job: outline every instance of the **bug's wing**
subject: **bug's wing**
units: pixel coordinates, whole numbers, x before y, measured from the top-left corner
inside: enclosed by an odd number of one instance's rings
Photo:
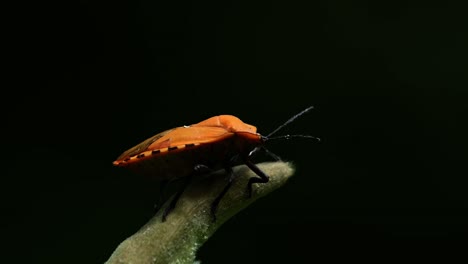
[[[142,152],[146,150],[147,150],[150,145],[166,135],[176,129],[170,129],[155,135],[149,138],[137,145],[129,149],[121,154],[117,159],[118,160],[123,160],[130,157],[137,155]]]
[[[161,150],[161,149],[189,144],[200,144],[214,142],[221,140],[234,135],[234,134],[221,127],[193,127],[179,127],[162,132],[151,137],[121,154],[117,159],[117,161],[121,161],[139,154],[146,151],[155,150]]]
[[[225,139],[234,135],[233,133],[228,131],[222,127],[195,127],[192,126],[188,127],[179,127],[172,130],[168,133],[159,138],[149,145],[146,150],[155,150],[162,149],[170,147],[179,146],[189,144],[197,144],[210,143]]]

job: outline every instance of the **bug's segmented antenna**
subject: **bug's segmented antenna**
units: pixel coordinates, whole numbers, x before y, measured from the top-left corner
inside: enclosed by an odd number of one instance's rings
[[[265,137],[267,138],[271,138],[269,137],[273,135],[277,132],[292,122],[296,119],[314,108],[315,107],[311,106],[309,107],[297,114],[292,117],[288,120],[273,131],[269,134]]]
[[[273,137],[270,137],[286,126],[295,120],[299,117],[308,112],[314,108],[312,105],[304,110],[290,118],[284,123],[278,127],[272,132],[266,136],[262,136],[262,140],[265,142],[274,139],[279,139],[300,138],[305,138],[314,139],[320,142],[320,138],[308,135],[285,135]],[[277,160],[281,160],[281,158],[271,152],[264,147],[256,147],[247,155],[250,157],[257,153],[259,150],[263,150],[269,155],[275,159]]]
[[[305,138],[314,139],[320,142],[321,140],[320,138],[309,135],[289,135],[290,134],[286,135],[279,136],[268,138],[268,140],[284,139],[297,138]]]

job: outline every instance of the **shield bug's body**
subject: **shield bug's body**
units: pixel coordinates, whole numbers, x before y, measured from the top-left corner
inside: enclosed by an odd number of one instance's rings
[[[163,214],[163,222],[171,210],[175,207],[177,201],[190,179],[201,167],[213,170],[224,168],[230,176],[226,186],[213,203],[211,209],[214,219],[217,206],[222,198],[229,188],[235,176],[231,168],[236,160],[240,160],[259,176],[251,178],[248,183],[248,192],[250,197],[253,183],[268,183],[268,177],[249,159],[257,150],[262,149],[265,141],[271,139],[270,136],[289,123],[312,108],[310,107],[293,117],[267,136],[263,136],[257,132],[256,127],[245,123],[235,116],[229,115],[223,115],[212,117],[199,123],[167,130],[148,139],[121,154],[113,164],[120,167],[127,167],[137,173],[157,178],[165,182],[171,181],[181,178],[186,178],[184,186],[175,196]],[[288,138],[293,136],[287,135],[275,138]],[[315,138],[310,136],[296,135],[300,137]]]

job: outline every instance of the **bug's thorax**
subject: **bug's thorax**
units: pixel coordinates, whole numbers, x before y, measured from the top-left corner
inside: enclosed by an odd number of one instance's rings
[[[220,116],[215,116],[193,125],[191,127],[221,127],[225,129],[229,132],[236,133],[244,132],[247,133],[251,133],[255,134],[257,130],[256,127],[245,123],[238,118],[234,116],[230,115],[218,115]]]
[[[248,153],[256,147],[262,145],[264,143],[261,135],[257,133],[241,132],[237,132],[236,134],[235,132],[235,137],[234,142],[235,148],[239,154],[246,154]]]
[[[261,134],[257,133],[257,129],[255,126],[245,123],[238,118],[234,116],[230,115],[221,115],[216,117],[219,120],[215,120],[218,122],[227,130],[235,135],[234,139],[235,149],[240,153],[247,153],[257,146],[263,144],[263,140]]]
[[[218,115],[205,120],[199,123],[192,125],[192,127],[219,127],[225,129],[227,133],[233,133],[233,147],[235,151],[239,153],[248,152],[255,147],[263,143],[262,136],[257,132],[257,128],[255,126],[245,123],[238,118],[234,116],[230,115]]]

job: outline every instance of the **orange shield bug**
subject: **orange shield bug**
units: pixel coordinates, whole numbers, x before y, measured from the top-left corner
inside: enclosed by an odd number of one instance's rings
[[[215,116],[193,125],[179,127],[167,130],[151,137],[121,154],[113,163],[116,166],[129,168],[137,173],[157,178],[162,181],[162,188],[167,182],[181,178],[185,179],[183,186],[176,194],[163,213],[162,218],[164,222],[166,217],[175,206],[178,199],[193,176],[207,168],[213,170],[224,168],[229,175],[229,179],[226,186],[213,202],[211,208],[212,217],[216,221],[216,210],[219,203],[230,187],[235,177],[232,167],[239,159],[252,170],[258,177],[249,178],[247,189],[249,197],[252,195],[252,183],[265,183],[269,182],[269,177],[251,161],[251,157],[259,150],[264,150],[269,154],[277,158],[263,147],[265,142],[273,139],[297,137],[320,139],[307,135],[287,135],[275,137],[270,137],[300,116],[314,108],[310,107],[292,117],[268,135],[264,136],[258,133],[256,127],[245,123],[235,116],[229,115],[223,115]],[[161,188],[160,201],[163,190]]]

